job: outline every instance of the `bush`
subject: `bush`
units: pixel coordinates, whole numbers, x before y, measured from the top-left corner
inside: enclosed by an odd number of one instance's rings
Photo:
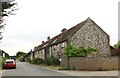
[[[77,48],[71,45],[67,45],[69,46],[65,47],[64,51],[65,49],[65,55],[71,57],[84,57],[90,54],[91,52],[96,51],[96,49],[88,47],[81,47]]]
[[[60,64],[59,59],[52,56],[53,57],[48,58],[45,60],[45,64],[49,66],[52,65],[59,65]]]
[[[44,60],[40,58],[36,58],[32,60],[31,59],[30,63],[34,64],[38,64],[36,65],[40,64],[44,64]]]
[[[120,48],[120,41],[118,41],[114,46],[114,48]]]
[[[33,60],[28,59],[27,62],[31,63]]]
[[[82,57],[83,56],[84,57],[90,54],[91,52],[96,51],[96,49],[88,47],[79,47],[78,49],[78,53],[75,55],[78,56]]]

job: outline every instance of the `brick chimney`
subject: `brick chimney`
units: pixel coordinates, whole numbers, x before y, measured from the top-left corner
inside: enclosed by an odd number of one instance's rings
[[[44,41],[41,42],[44,43]]]
[[[48,36],[47,38],[48,42],[50,40],[50,36]]]
[[[61,31],[62,33],[68,30],[65,28],[64,27]]]

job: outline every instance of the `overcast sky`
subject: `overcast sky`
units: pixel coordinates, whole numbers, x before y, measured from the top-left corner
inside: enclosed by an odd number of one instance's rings
[[[47,36],[50,36],[51,38],[59,34],[63,28],[67,28],[68,29],[72,27],[81,22],[89,17],[93,20],[106,32],[110,35],[110,44],[113,45],[118,41],[118,1],[120,0],[36,0],[32,1],[28,0],[17,0],[18,4],[20,8],[19,10],[15,11],[16,15],[9,16],[6,21],[7,25],[5,27],[4,33],[2,34],[4,38],[2,39],[0,44],[0,48],[5,51],[11,55],[15,55],[18,51],[28,52],[36,46],[38,46],[43,40],[45,41],[47,40]]]

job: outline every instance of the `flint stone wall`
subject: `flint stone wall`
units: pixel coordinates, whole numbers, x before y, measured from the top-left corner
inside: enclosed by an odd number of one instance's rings
[[[70,43],[76,47],[89,47],[97,49],[99,53],[99,56],[110,56],[111,55],[110,52],[109,36],[109,35],[102,30],[99,26],[95,24],[90,20],[88,20],[86,24],[81,27],[71,38]]]

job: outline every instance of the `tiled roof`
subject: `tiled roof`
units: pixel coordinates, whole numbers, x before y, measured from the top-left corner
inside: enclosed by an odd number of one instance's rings
[[[46,47],[57,44],[57,43],[67,40],[69,36],[73,34],[74,32],[75,34],[75,30],[76,31],[82,26],[85,24],[86,20],[84,21],[69,29],[62,33],[61,33],[58,35],[54,37],[48,41],[47,41],[43,43],[37,47],[36,47],[35,51],[43,49],[45,47]]]
[[[37,47],[36,47],[35,51],[41,50],[42,49],[51,45],[59,38],[61,34],[60,34],[56,36],[51,39],[50,40],[43,43]]]
[[[47,47],[48,41],[47,41],[45,42],[40,45],[36,47],[34,51],[37,51],[43,49],[46,45]]]
[[[35,51],[43,49],[45,47],[46,47],[60,43],[69,39],[69,37],[70,37],[75,33],[85,24],[86,24],[87,21],[91,21],[92,23],[96,25],[104,32],[95,22],[88,17],[87,19],[78,24],[67,30],[66,31],[59,34],[48,41],[45,42],[38,46]],[[105,33],[107,34],[106,31]]]
[[[74,34],[85,24],[87,23],[85,22],[91,22],[97,26],[98,26],[98,28],[100,28],[100,30],[106,34],[108,37],[109,35],[99,27],[90,17],[87,18],[87,19],[76,25],[69,29],[60,35],[62,36],[60,37],[59,38],[54,44],[57,44],[66,40],[70,38],[68,37],[70,37]]]
[[[28,52],[28,53],[23,56],[26,57],[30,55],[32,51]]]
[[[57,44],[66,40],[78,30],[86,23],[86,20],[82,22],[71,28],[62,33],[61,32],[61,37],[58,38],[60,39],[56,39],[58,40],[54,43],[52,44]]]

